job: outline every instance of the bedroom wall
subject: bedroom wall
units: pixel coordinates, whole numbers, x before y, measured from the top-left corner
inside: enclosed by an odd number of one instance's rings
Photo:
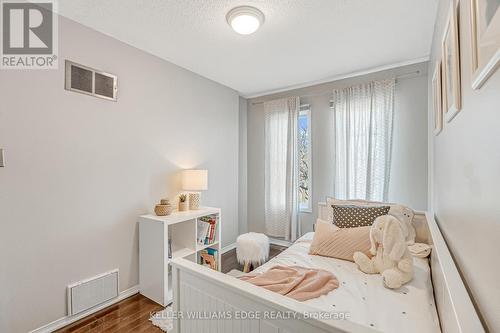
[[[196,167],[209,169],[209,190],[202,194],[202,204],[222,207],[223,216],[223,246],[234,242],[238,232],[238,190],[239,100],[237,92],[81,25],[61,17],[59,21],[59,70],[0,71],[0,147],[5,148],[6,168],[0,168],[0,259],[1,265],[0,332],[27,332],[66,315],[66,285],[115,268],[120,268],[120,292],[138,284],[138,216],[152,211],[153,205],[162,197],[175,197],[180,187],[173,180],[180,169]],[[64,58],[118,75],[118,102],[112,102],[64,90]]]
[[[365,75],[261,97],[249,99],[248,118],[248,231],[264,231],[264,122],[263,101],[294,95],[301,96],[301,104],[310,104],[312,127],[312,189],[313,213],[300,213],[302,231],[312,231],[312,225],[317,217],[317,203],[324,200],[333,193],[333,154],[334,140],[332,131],[333,119],[329,104],[331,97],[331,91],[335,88],[348,86],[361,82],[392,77],[420,70],[420,75],[411,75],[397,80],[395,101],[394,138],[391,185],[389,191],[389,200],[404,203],[418,210],[426,210],[427,204],[427,63],[420,63]]]
[[[431,97],[429,100],[429,140],[430,180],[429,191],[430,205],[472,297],[485,325],[490,332],[500,332],[500,289],[496,286],[500,270],[499,264],[493,264],[491,260],[499,256],[498,237],[500,233],[500,208],[498,201],[500,194],[500,157],[498,129],[500,122],[500,70],[490,78],[480,90],[471,90],[471,56],[470,1],[460,1],[459,16],[461,54],[462,109],[450,123],[446,123],[441,134],[437,137],[432,134],[433,120]],[[433,41],[429,73],[433,73],[436,62],[441,56],[441,42],[450,6],[450,1],[440,1]],[[429,75],[428,87],[431,92],[431,75]]]

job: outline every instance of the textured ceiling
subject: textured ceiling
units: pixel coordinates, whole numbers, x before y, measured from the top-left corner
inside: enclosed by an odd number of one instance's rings
[[[429,53],[438,0],[206,0],[66,0],[59,2],[59,12],[67,17],[234,89],[244,96],[253,96],[289,87],[326,80],[338,76],[377,67],[420,60],[427,57]],[[242,36],[232,31],[225,20],[226,13],[232,8],[239,5],[251,5],[260,9],[265,15],[265,24],[254,35]]]

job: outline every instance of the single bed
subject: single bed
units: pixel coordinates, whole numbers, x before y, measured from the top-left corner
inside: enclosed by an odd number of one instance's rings
[[[278,256],[256,270],[257,272],[265,270],[276,264],[294,265],[332,270],[341,283],[340,287],[327,295],[302,303],[206,268],[184,259],[176,259],[173,263],[174,299],[174,312],[180,314],[174,325],[174,332],[331,332],[371,333],[378,332],[437,332],[454,333],[485,332],[481,324],[442,236],[435,221],[429,214],[417,213],[414,220],[418,241],[434,245],[430,259],[416,259],[414,279],[398,290],[384,289],[380,275],[367,275],[359,271],[354,263],[336,259],[307,255],[312,233],[307,234]],[[327,220],[328,208],[325,203],[319,203],[319,217]],[[192,317],[201,313],[205,314],[200,318]]]
[[[340,314],[348,314],[351,321],[380,330],[387,333],[423,333],[435,333],[440,332],[439,321],[434,301],[430,270],[429,259],[414,258],[414,276],[412,281],[397,290],[388,289],[383,286],[381,274],[369,275],[360,271],[354,263],[347,261],[308,254],[314,233],[310,232],[299,239],[295,243],[276,257],[252,272],[255,273],[263,272],[275,265],[292,266],[296,265],[309,268],[323,269],[334,273],[340,284],[339,288],[323,296],[303,302],[321,311],[334,311]]]

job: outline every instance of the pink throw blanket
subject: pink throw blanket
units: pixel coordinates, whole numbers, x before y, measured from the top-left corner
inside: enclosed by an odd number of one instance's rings
[[[316,269],[312,269],[296,266],[284,266],[278,265],[271,268],[265,272],[260,274],[251,274],[240,277],[240,279],[274,292],[284,295],[299,301],[303,301],[315,298],[327,294],[338,287],[339,283],[335,275],[325,270]]]

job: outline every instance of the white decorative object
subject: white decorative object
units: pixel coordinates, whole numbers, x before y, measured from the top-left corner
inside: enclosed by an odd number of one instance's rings
[[[264,102],[265,122],[265,218],[266,234],[272,237],[280,237],[286,240],[295,240],[300,233],[300,224],[298,220],[298,212],[299,208],[298,199],[298,122],[300,103],[299,96]]]
[[[334,113],[335,151],[335,174],[334,189],[335,197],[339,199],[360,199],[380,201],[387,201],[389,185],[392,151],[395,79],[391,79],[360,84],[355,86],[334,90],[332,109]]]
[[[374,256],[371,258],[367,257],[363,252],[355,252],[353,258],[361,271],[368,274],[374,274],[378,273],[382,274],[384,286],[391,289],[396,289],[400,287],[411,280],[413,276],[413,260],[407,247],[405,236],[399,220],[390,215],[384,215],[377,218],[371,227],[370,232],[370,240],[371,244],[370,253]]]
[[[180,259],[172,262],[175,286],[183,286],[180,288],[174,287],[174,312],[191,310],[213,312],[213,303],[227,311],[278,312],[288,311],[303,313],[322,310],[311,310],[311,306],[289,299],[289,298],[200,266],[187,260]],[[416,212],[413,223],[417,231],[417,241],[434,245],[430,258],[431,276],[437,310],[441,314],[446,314],[439,317],[443,333],[462,332],[484,333],[485,332],[455,264],[437,224],[432,215],[424,212]],[[356,323],[349,320],[326,320],[314,316],[306,320],[299,316],[292,316],[284,320],[268,320],[264,318],[248,321],[253,333],[286,331],[292,333],[340,332],[359,333],[380,332],[379,329]],[[232,317],[224,319],[224,325],[217,330],[218,333],[231,333],[236,325],[241,325],[241,319]],[[184,318],[174,321],[174,333],[192,331],[192,320]],[[330,207],[320,202],[318,209],[320,219],[327,220]],[[401,293],[402,300],[408,296]],[[330,307],[325,311],[331,311],[331,304],[326,305]]]
[[[144,215],[139,218],[139,292],[148,298],[164,306],[172,302],[172,275],[170,263],[175,259],[184,258],[196,264],[200,255],[200,251],[210,248],[218,251],[216,260],[220,271],[221,241],[221,212],[220,208],[202,207],[196,211],[174,212],[169,216]],[[217,219],[217,225],[215,239],[210,245],[198,244],[197,239],[198,219],[208,215],[215,215]]]
[[[249,266],[251,265],[255,266],[260,265],[266,262],[269,256],[269,239],[265,234],[259,233],[250,232],[250,233],[243,234],[237,237],[237,247],[236,249],[237,259],[240,264],[244,265],[244,272],[248,272]]]
[[[183,170],[182,175],[182,184],[183,190],[190,191],[203,191],[208,189],[208,170],[197,170],[194,169],[190,170]],[[189,195],[189,209],[194,210],[199,209],[200,203],[200,192],[190,192]]]

